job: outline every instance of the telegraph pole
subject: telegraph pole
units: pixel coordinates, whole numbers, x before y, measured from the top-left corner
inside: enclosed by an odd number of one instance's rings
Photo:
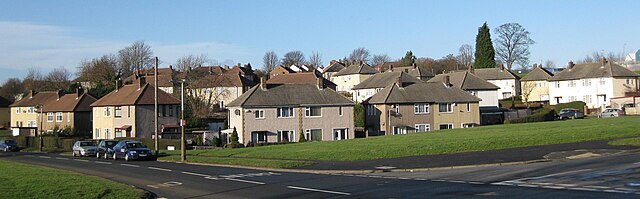
[[[157,156],[159,152],[159,147],[158,124],[159,126],[158,119],[158,57],[155,57],[154,76],[154,97],[154,102],[155,116],[154,114],[155,120],[155,155],[157,158]]]
[[[184,119],[184,80],[182,80],[181,83],[181,118],[180,122],[181,128],[181,162],[185,162],[186,160],[185,138],[185,127],[186,123]]]

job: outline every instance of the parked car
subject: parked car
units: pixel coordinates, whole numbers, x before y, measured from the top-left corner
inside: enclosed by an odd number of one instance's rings
[[[117,143],[113,148],[113,159],[116,160],[119,158],[123,158],[127,161],[137,159],[142,159],[155,160],[153,153],[149,148],[140,141],[128,140],[124,140]]]
[[[569,119],[577,119],[584,118],[584,113],[581,111],[576,109],[570,108],[563,108],[565,109],[561,109],[561,110],[558,114],[558,119],[562,120]]]
[[[20,149],[19,147],[14,140],[0,140],[0,150],[4,152],[15,151],[19,151]]]
[[[74,157],[78,156],[82,157],[83,156],[92,156],[96,154],[97,150],[97,148],[94,142],[92,141],[76,141],[73,146],[72,151],[73,149],[73,155]]]
[[[100,141],[97,147],[96,158],[100,158],[101,156],[105,159],[112,156],[113,152],[113,147],[120,141],[114,140],[104,140]]]
[[[625,113],[623,110],[614,108],[606,108],[605,110],[598,114],[598,118],[619,117],[625,115]]]

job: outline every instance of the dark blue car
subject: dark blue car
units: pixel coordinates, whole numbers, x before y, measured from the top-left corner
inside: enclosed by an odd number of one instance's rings
[[[0,140],[0,150],[4,152],[13,151],[19,151],[20,149],[19,147],[14,140]]]
[[[116,144],[113,148],[113,159],[116,160],[123,157],[126,161],[133,160],[141,159],[154,160],[155,158],[152,151],[145,145],[141,141],[127,140],[122,140]]]

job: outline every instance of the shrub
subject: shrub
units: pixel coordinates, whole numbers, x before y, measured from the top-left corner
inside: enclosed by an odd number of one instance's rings
[[[562,103],[555,105],[555,110],[556,112],[560,112],[561,109],[568,108],[573,108],[578,110],[583,111],[584,107],[585,107],[586,103],[581,101],[573,101],[575,102],[563,103]]]
[[[236,129],[234,126],[233,131],[231,135],[231,144],[239,144],[239,137]]]
[[[225,143],[224,148],[244,148],[245,146],[243,144],[237,143],[236,144],[230,143],[231,144],[226,144]],[[251,143],[248,144],[248,145],[249,146]]]
[[[307,142],[307,141],[303,132],[301,131],[299,134],[299,138],[298,142],[302,143],[303,142]]]
[[[63,138],[61,142],[61,148],[68,151],[72,150],[73,144],[77,141],[83,140],[80,138]]]
[[[361,104],[356,104],[354,107],[354,123],[355,127],[364,127],[365,125],[365,109],[363,105]]]
[[[555,119],[555,110],[544,108],[545,109],[540,109],[536,111],[537,112],[529,116],[510,120],[506,120],[505,123],[509,124],[510,123],[523,123],[538,122],[551,121]]]

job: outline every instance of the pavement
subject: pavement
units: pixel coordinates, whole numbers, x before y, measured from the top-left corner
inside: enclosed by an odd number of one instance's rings
[[[595,167],[606,168],[615,165],[632,170],[617,173],[616,177],[623,177],[637,171],[640,164],[628,163],[634,161],[640,161],[640,155],[634,154],[619,157],[615,155],[602,157],[612,161],[595,161],[600,163],[583,163],[584,168],[575,168],[575,161],[591,160],[596,158],[569,160],[569,162],[552,162],[560,165],[536,166],[552,164],[546,163],[518,165],[524,167],[507,167],[512,172],[489,167],[474,168],[475,170],[456,169],[428,172],[397,172],[362,174],[333,174],[301,173],[221,167],[167,162],[109,160],[86,157],[78,158],[57,154],[44,154],[20,152],[0,153],[0,159],[63,169],[96,176],[131,185],[152,192],[157,198],[485,198],[489,197],[496,198],[638,198],[640,194],[632,187],[633,183],[627,184],[626,188],[633,191],[623,190],[617,187],[610,187],[603,189],[579,185],[569,188],[545,188],[532,183],[548,183],[542,180],[582,178],[570,175],[599,170]],[[590,180],[598,182],[601,176],[591,174]],[[491,179],[493,174],[498,174],[499,178]],[[521,170],[533,164],[532,169]],[[548,187],[558,187],[559,185],[548,185]]]
[[[450,154],[415,156],[407,157],[383,159],[360,161],[318,161],[317,164],[299,167],[295,169],[312,170],[347,170],[351,171],[356,170],[403,170],[446,167],[450,167],[474,165],[499,164],[518,162],[533,162],[551,159],[557,159],[563,155],[558,153],[577,154],[590,153],[598,155],[602,153],[613,153],[628,150],[638,149],[638,147],[628,146],[615,146],[609,145],[607,140],[594,141],[537,146],[515,148],[474,152],[467,152]]]

